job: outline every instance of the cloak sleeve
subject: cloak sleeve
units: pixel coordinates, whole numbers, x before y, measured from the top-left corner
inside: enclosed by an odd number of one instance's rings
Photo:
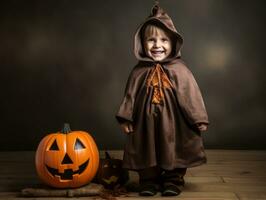
[[[175,71],[174,76],[175,87],[177,99],[182,111],[182,112],[189,123],[189,124],[194,125],[198,123],[204,123],[209,124],[208,116],[200,90],[191,72],[185,65],[180,63]]]
[[[124,97],[120,106],[117,115],[116,113],[116,118],[120,124],[124,122],[127,121],[133,122],[134,119],[133,114],[134,116],[134,105],[137,93],[139,89],[141,83],[139,75],[136,68],[138,67],[135,67],[130,74],[128,79],[127,82],[124,94]]]

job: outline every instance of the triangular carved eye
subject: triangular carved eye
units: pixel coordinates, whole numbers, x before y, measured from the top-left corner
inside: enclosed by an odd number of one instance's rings
[[[81,149],[85,149],[84,143],[83,145],[82,143],[78,138],[75,143],[75,145],[74,149],[77,150]]]
[[[49,150],[59,150],[56,140],[55,139],[51,146]]]

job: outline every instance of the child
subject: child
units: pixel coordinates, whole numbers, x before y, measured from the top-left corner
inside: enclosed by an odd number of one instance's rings
[[[207,114],[200,90],[192,74],[181,59],[180,51],[183,40],[181,36],[176,30],[170,17],[157,5],[152,8],[152,13],[148,18],[137,30],[135,37],[135,44],[134,48],[135,56],[139,61],[130,74],[127,84],[124,98],[116,117],[123,130],[128,136],[124,151],[123,166],[125,168],[138,171],[140,179],[140,190],[139,194],[145,196],[154,196],[161,187],[162,196],[172,196],[177,195],[181,192],[179,186],[184,184],[184,176],[187,168],[196,166],[206,163],[206,159],[201,134],[202,131],[206,131],[209,123]]]

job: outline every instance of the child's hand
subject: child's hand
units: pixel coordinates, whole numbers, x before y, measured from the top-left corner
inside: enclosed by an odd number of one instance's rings
[[[127,134],[128,134],[134,131],[133,128],[133,127],[132,123],[128,122],[124,122],[126,123],[123,123],[120,125],[122,129],[123,132]]]
[[[207,131],[207,124],[203,123],[200,123],[196,124],[197,129],[202,132],[205,131]]]

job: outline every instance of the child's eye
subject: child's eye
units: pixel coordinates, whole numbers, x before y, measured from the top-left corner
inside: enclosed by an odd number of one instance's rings
[[[170,41],[166,38],[162,38],[161,40],[164,42]]]
[[[156,41],[155,40],[154,38],[148,38],[147,41],[152,42]]]

